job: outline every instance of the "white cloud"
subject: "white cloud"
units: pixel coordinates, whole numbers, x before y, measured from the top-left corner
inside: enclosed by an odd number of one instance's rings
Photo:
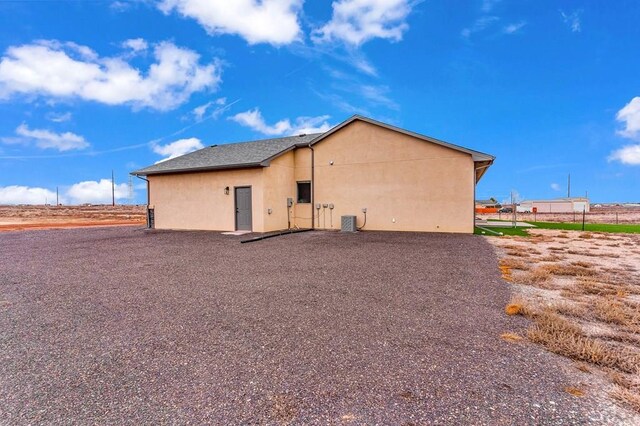
[[[61,152],[73,150],[81,150],[90,146],[88,142],[81,136],[71,132],[57,133],[48,130],[40,129],[30,129],[27,125],[23,123],[16,130],[17,137],[2,138],[2,142],[10,144],[24,144],[35,143],[36,146],[43,149],[55,149]]]
[[[640,97],[635,97],[616,114],[617,121],[624,123],[624,128],[616,133],[623,137],[635,140],[640,140]],[[608,157],[608,161],[618,161],[624,164],[631,165],[640,165],[640,143],[633,145],[628,145],[612,152]]]
[[[194,92],[215,89],[221,80],[219,64],[215,63],[204,65],[199,64],[200,56],[194,51],[178,47],[168,41],[154,45],[154,62],[145,74],[130,65],[120,57],[100,57],[88,47],[53,41],[38,41],[32,44],[10,47],[0,61],[0,99],[18,94],[46,96],[52,98],[77,98],[113,105],[129,104],[135,107],[145,107],[162,110],[169,110],[185,102]]]
[[[127,48],[131,50],[136,53],[147,50],[148,48],[148,44],[144,39],[140,38],[135,38],[137,39],[129,39],[125,41],[122,43],[122,47]]]
[[[561,186],[557,183],[551,183],[550,188],[551,186],[551,189],[555,191],[559,191],[561,190]]]
[[[374,104],[382,105],[388,108],[395,110],[399,110],[399,105],[394,101],[387,96],[390,89],[386,86],[360,85],[359,90],[362,96],[369,101]]]
[[[192,110],[192,113],[197,121],[202,121],[206,112],[213,106],[217,106],[211,114],[212,117],[217,118],[224,110],[225,104],[226,106],[227,99],[223,97],[206,103],[197,107]]]
[[[624,123],[624,129],[618,131],[618,134],[626,138],[637,139],[640,137],[640,97],[635,97],[617,113],[616,117],[617,121]]]
[[[42,204],[51,203],[55,204],[56,198],[56,192],[44,188],[13,185],[12,186],[0,187],[0,205],[27,204]]]
[[[204,148],[204,146],[198,138],[189,138],[187,139],[182,139],[165,145],[153,144],[152,148],[154,152],[166,157],[156,162],[156,164],[194,151]]]
[[[210,34],[235,34],[244,38],[249,44],[266,43],[277,45],[283,45],[291,43],[300,38],[301,29],[298,20],[298,14],[302,7],[303,0],[202,0],[162,0],[157,4],[161,11],[167,14],[175,10],[182,15],[196,20]]]
[[[567,14],[561,10],[560,13],[562,17],[565,24],[570,28],[572,32],[581,32],[581,22],[580,15],[582,11],[581,10],[577,10]]]
[[[500,19],[496,16],[483,16],[478,18],[471,27],[463,29],[460,34],[465,38],[468,38],[473,34],[484,30],[498,21]]]
[[[482,11],[486,13],[491,11],[501,0],[483,0],[481,8]]]
[[[327,121],[330,117],[326,115],[314,117],[297,117],[293,123],[288,119],[284,119],[277,122],[273,125],[267,125],[258,107],[238,114],[229,118],[243,126],[248,127],[256,131],[270,136],[320,133],[325,132],[332,127]]]
[[[640,165],[640,143],[635,145],[629,145],[612,152],[608,159],[610,161],[618,161],[624,164],[631,165]]]
[[[506,34],[514,34],[520,31],[526,24],[526,22],[522,21],[521,22],[509,24],[503,28],[503,32]]]
[[[333,12],[331,20],[321,27],[313,31],[312,38],[316,42],[322,42],[341,41],[349,45],[358,46],[374,38],[381,38],[399,42],[408,27],[406,20],[411,11],[413,3],[409,0],[337,0],[332,3]]]
[[[72,119],[72,112],[60,113],[51,112],[46,114],[46,119],[52,122],[59,123],[69,121]]]
[[[102,179],[99,181],[86,181],[77,183],[71,186],[66,192],[66,197],[71,204],[81,204],[85,203],[98,204],[106,204],[112,202],[112,183],[111,179]],[[129,194],[128,185],[125,183],[114,185],[114,191],[116,200],[127,199]]]

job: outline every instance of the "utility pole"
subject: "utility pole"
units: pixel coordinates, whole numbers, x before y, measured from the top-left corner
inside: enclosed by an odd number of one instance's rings
[[[112,169],[112,206],[115,206],[115,189],[114,176],[114,172]]]
[[[567,198],[570,198],[570,194],[571,184],[570,173],[568,176],[568,187]]]
[[[58,187],[56,187],[56,206],[59,206],[59,194]]]

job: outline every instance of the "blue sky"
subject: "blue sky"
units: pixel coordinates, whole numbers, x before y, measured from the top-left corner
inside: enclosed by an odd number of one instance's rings
[[[506,199],[512,190],[524,198],[565,197],[567,174],[572,173],[572,196],[588,193],[594,202],[640,201],[640,3],[636,1],[448,0],[339,0],[335,1],[265,0],[8,1],[2,0],[0,10],[0,204],[54,202],[56,186],[64,203],[110,202],[110,175],[115,170],[118,202],[129,202],[129,171],[203,146],[328,129],[356,113],[497,156],[496,162],[478,185],[477,197]],[[134,201],[145,202],[144,184],[134,178]]]

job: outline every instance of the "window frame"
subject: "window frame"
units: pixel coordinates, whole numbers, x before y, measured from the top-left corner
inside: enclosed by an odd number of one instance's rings
[[[311,204],[311,189],[312,189],[310,180],[305,180],[307,181],[297,181],[296,184],[296,204]],[[300,185],[303,184],[307,184],[308,186],[308,201],[301,201],[300,192]]]

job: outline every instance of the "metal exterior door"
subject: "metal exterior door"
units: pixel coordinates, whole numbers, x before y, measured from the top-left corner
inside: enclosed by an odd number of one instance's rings
[[[235,190],[235,216],[236,230],[241,230],[252,231],[252,204],[251,187],[237,187]]]

